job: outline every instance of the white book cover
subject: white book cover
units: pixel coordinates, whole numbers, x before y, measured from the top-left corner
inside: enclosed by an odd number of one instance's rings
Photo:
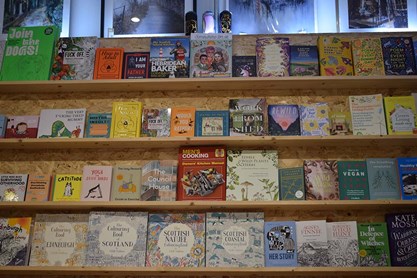
[[[328,252],[327,231],[326,220],[314,220],[312,221],[300,221],[296,222],[297,246],[297,250],[298,266],[328,266]]]
[[[133,165],[116,165],[113,169],[111,201],[140,201],[142,178],[142,170],[141,166]]]
[[[351,115],[352,127],[353,135],[387,135],[385,116],[383,102],[383,96],[380,94],[374,94],[376,95],[371,95],[349,96],[349,103]]]
[[[25,197],[26,188],[27,186],[28,174],[0,174],[0,201],[24,201]]]
[[[84,107],[79,109],[45,109],[41,110],[38,131],[37,138],[83,138],[85,128],[86,110]]]
[[[29,239],[31,232],[31,227],[32,217],[19,217],[17,218],[0,218],[0,266],[26,266],[28,262],[29,250]],[[16,277],[12,275],[7,275],[2,273],[0,276],[3,277]]]
[[[343,222],[331,222],[327,223],[327,232],[329,249],[328,250],[329,266],[336,267],[355,267],[359,266],[359,257],[358,240],[357,225],[356,221],[347,221]]]
[[[84,201],[110,201],[111,188],[112,184],[112,166],[86,165],[83,169],[82,183],[81,200]]]

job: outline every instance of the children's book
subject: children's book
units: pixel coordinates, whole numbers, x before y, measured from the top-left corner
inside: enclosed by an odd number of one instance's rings
[[[330,126],[330,135],[352,135],[352,125],[351,114],[350,112],[342,111],[337,111],[331,110],[329,114]]]
[[[29,250],[29,241],[32,217],[20,217],[18,218],[0,218],[0,237],[1,243],[0,262],[0,266],[26,266],[28,261],[30,251]]]
[[[305,200],[305,194],[304,175],[304,171],[303,167],[295,167],[291,168],[283,168],[279,169],[279,184],[280,200]]]
[[[369,193],[367,170],[365,161],[338,161],[337,163],[339,180],[339,184],[340,200],[370,200]]]
[[[0,201],[6,202],[13,201],[25,201],[25,194],[27,186],[28,174],[0,174]]]
[[[326,220],[313,220],[309,221],[300,221],[296,222],[297,253],[298,266],[306,266],[311,267],[324,266],[328,266],[329,259],[328,258],[328,244],[327,229]]]
[[[338,175],[337,160],[305,160],[304,163],[305,187],[306,195],[306,200],[339,200],[339,186]]]
[[[318,53],[317,46],[308,45],[290,45],[290,76],[319,76],[319,68]]]
[[[411,37],[382,37],[381,40],[383,55],[385,70],[385,75],[414,75],[417,73],[416,68],[416,63],[414,55],[414,51],[412,39]]]
[[[5,138],[7,127],[7,117],[4,115],[0,115],[0,138]]]
[[[292,266],[297,266],[297,249],[296,230],[296,226],[295,221],[277,221],[273,222],[265,222],[264,229],[265,255],[265,267],[276,267],[283,266],[287,267]]]
[[[111,129],[110,138],[134,138],[140,136],[142,116],[142,102],[113,102],[112,113]]]
[[[139,201],[141,192],[142,180],[142,170],[141,166],[133,165],[115,165],[113,169],[112,178],[112,186],[111,201]]]
[[[49,200],[49,196],[51,185],[51,176],[49,175],[45,175],[29,174],[27,187],[25,197],[25,201],[47,201]]]
[[[229,99],[230,125],[230,133],[229,131],[230,136],[258,135],[259,136],[266,135],[268,126],[267,123],[267,106],[265,98],[243,98],[239,99]]]
[[[328,103],[323,102],[319,103],[315,103],[303,105],[299,105],[300,111],[300,128],[302,136],[326,136],[330,135],[330,131],[329,108]]]
[[[289,39],[280,37],[260,37],[256,39],[256,48],[257,74],[258,77],[278,77],[289,76],[290,62],[290,52]]]
[[[232,59],[232,64],[233,68],[232,75],[234,77],[255,77],[257,76],[256,57],[257,56],[233,56]]]
[[[110,113],[89,113],[87,117],[86,124],[86,138],[110,138],[111,122],[112,114]]]
[[[196,111],[195,116],[196,120],[195,129],[195,136],[229,136],[229,111],[225,110],[218,110],[216,111]]]
[[[144,107],[142,115],[142,126],[141,137],[166,137],[170,136],[171,112],[171,108],[148,108]]]
[[[138,79],[149,78],[149,71],[150,56],[149,52],[125,52],[123,59],[123,66],[122,79]]]
[[[317,44],[319,56],[320,76],[353,76],[353,67],[352,58],[351,43],[350,39],[340,37],[328,36],[319,36]]]
[[[152,37],[150,44],[150,78],[188,78],[189,76],[190,45],[190,39],[187,37],[179,38],[181,37]]]
[[[84,134],[84,130],[86,114],[86,108],[81,108],[79,109],[42,109],[40,115],[38,131],[37,138],[83,138]]]
[[[386,121],[387,125],[388,134],[393,135],[402,135],[417,134],[417,112],[413,96],[393,96],[391,97],[384,97],[384,101]]]
[[[383,96],[380,94],[375,94],[373,95],[369,95],[349,96],[349,105],[351,114],[353,135],[387,135],[385,117],[383,102]]]
[[[392,158],[367,158],[366,161],[367,166],[368,182],[369,192],[371,200],[396,199],[401,199],[401,195],[399,183],[397,167],[397,163],[396,159]]]
[[[357,226],[358,230],[359,254],[359,266],[364,267],[373,267],[390,266],[390,252],[389,248],[388,237],[387,224],[384,222],[377,223],[358,223]]]
[[[403,200],[417,200],[417,157],[404,157],[402,158],[397,158],[398,168],[399,183],[401,191],[401,196]]]
[[[55,174],[52,187],[51,198],[49,198],[53,201],[80,201],[81,197],[82,181],[82,175],[76,174]]]
[[[329,266],[336,267],[355,267],[359,266],[358,234],[356,221],[346,221],[342,222],[327,222],[328,255],[329,261]]]
[[[94,72],[93,79],[122,79],[122,66],[123,60],[124,48],[96,48],[95,59]]]
[[[268,134],[274,136],[291,136],[300,135],[300,120],[299,109],[298,105],[284,104],[277,104],[273,105],[268,105]]]
[[[84,201],[110,201],[110,197],[112,181],[112,166],[90,165],[86,165],[83,169],[82,183],[81,200]]]
[[[371,38],[356,38],[352,40],[352,51],[354,70],[354,76],[381,76],[385,75],[384,62],[382,53],[382,49],[381,42],[380,38]]]
[[[170,136],[175,137],[193,137],[195,133],[195,115],[196,107],[173,107],[171,110],[170,134]]]
[[[39,116],[7,116],[7,127],[5,137],[8,138],[37,138],[39,120]]]
[[[206,267],[264,267],[264,239],[263,235],[264,227],[264,212],[211,212],[206,214]]]
[[[154,160],[146,163],[142,168],[142,177],[141,200],[146,201],[176,201],[177,181],[177,174],[178,160]]]

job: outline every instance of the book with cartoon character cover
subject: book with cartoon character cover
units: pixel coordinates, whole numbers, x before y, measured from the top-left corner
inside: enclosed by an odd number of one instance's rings
[[[39,120],[39,116],[26,115],[28,116],[9,116],[7,120],[7,127],[5,137],[8,138],[37,138]]]
[[[350,39],[346,39],[341,37],[329,36],[319,36],[317,44],[319,56],[320,76],[353,76],[353,67],[352,58],[351,43]]]
[[[0,218],[0,240],[1,244],[0,253],[0,266],[26,266],[28,261],[29,255],[29,240],[30,234],[32,217],[20,217],[18,218]]]
[[[112,186],[111,201],[139,201],[141,192],[142,180],[142,170],[141,166],[135,165],[115,165],[113,169],[112,177],[113,175]]]
[[[82,174],[56,174],[53,179],[53,183],[52,187],[51,198],[52,201],[80,201],[81,197],[82,181]]]
[[[297,266],[297,249],[296,230],[296,226],[295,221],[276,221],[272,222],[265,222],[264,227],[265,256],[265,267],[290,266]]]
[[[178,37],[170,37],[172,38],[164,37],[159,38],[157,37],[152,37],[150,44],[150,78],[189,78],[189,68],[190,46],[190,39],[186,37],[182,38]]]
[[[42,109],[40,114],[38,131],[37,138],[83,138],[84,134],[84,130],[86,115],[86,108],[81,108],[79,109]]]
[[[94,74],[93,79],[122,79],[122,71],[124,48],[97,48],[96,51],[95,57]]]

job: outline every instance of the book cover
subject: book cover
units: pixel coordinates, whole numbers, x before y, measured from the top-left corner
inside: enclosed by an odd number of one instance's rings
[[[293,266],[297,266],[297,253],[296,226],[295,221],[275,221],[273,222],[265,222],[264,230],[265,254],[265,266],[268,267]]]
[[[402,135],[417,134],[417,112],[413,96],[394,96],[390,97],[384,97],[385,114],[387,126],[388,134],[391,135]]]
[[[206,218],[204,213],[177,213],[175,214],[149,214],[148,230],[146,254],[146,267],[205,267],[205,242]]]
[[[6,40],[4,39],[0,39],[0,73],[1,75],[1,71],[2,63],[3,59],[5,50]],[[0,79],[1,81],[1,76]]]
[[[369,193],[367,170],[365,161],[337,161],[339,184],[340,200],[370,200]]]
[[[401,196],[399,183],[397,167],[397,163],[396,159],[392,158],[366,158],[367,169],[368,179],[368,183],[370,198],[372,200],[397,199],[397,200],[401,199]]]
[[[88,37],[73,37],[59,38],[56,43],[54,53],[54,57],[52,65],[52,69],[50,79],[53,80],[89,80],[93,79],[95,59],[95,52],[99,42],[98,38],[94,36]]]
[[[111,122],[112,114],[110,113],[89,113],[87,117],[86,124],[86,138],[110,138]]]
[[[51,198],[52,201],[80,201],[81,199],[82,179],[82,175],[76,174],[56,174],[53,179],[53,183],[52,187]]]
[[[352,51],[354,74],[356,76],[385,76],[384,62],[382,53],[382,49],[381,42],[380,38],[356,38],[352,40]]]
[[[225,110],[218,110],[216,111],[196,111],[195,116],[196,120],[195,129],[195,136],[229,136],[229,111]]]
[[[327,222],[328,255],[329,261],[329,266],[336,267],[355,267],[359,266],[358,234],[356,221],[346,221],[342,222]]]
[[[141,166],[133,165],[115,165],[113,169],[112,178],[112,186],[111,201],[139,201],[141,192],[142,180],[142,170]]]
[[[91,211],[89,217],[89,226],[87,238],[87,248],[86,265],[91,266],[107,266],[145,267],[146,245],[148,218],[148,212],[131,212]]]
[[[273,105],[268,105],[268,134],[274,136],[291,136],[300,135],[300,120],[299,109],[298,105],[284,104],[277,104]]]
[[[411,266],[417,266],[417,253],[416,242],[415,238],[417,233],[417,213],[413,212],[405,212],[401,213],[397,213],[387,214],[385,218],[387,225],[389,246],[391,262],[391,266],[400,266],[404,267]]]
[[[375,94],[373,95],[369,95],[349,96],[349,105],[351,114],[353,135],[387,135],[386,126],[385,115],[383,103],[383,96],[380,94]]]
[[[171,113],[171,108],[148,108],[144,107],[142,115],[142,126],[141,137],[170,137]]]
[[[305,160],[304,163],[305,185],[306,196],[306,200],[339,200],[339,186],[338,175],[337,160]]]
[[[257,77],[278,77],[289,76],[290,62],[290,52],[289,39],[280,37],[258,37],[256,40],[256,51],[257,73]]]
[[[229,131],[230,136],[258,135],[259,136],[266,135],[268,126],[267,123],[267,106],[265,98],[243,98],[239,99],[229,99],[230,125],[230,133]]]
[[[232,67],[233,65],[232,76],[235,77],[257,77],[256,56],[232,56]]]
[[[110,201],[110,197],[112,181],[112,166],[90,165],[86,165],[83,169],[82,181],[81,200],[84,201]]]
[[[330,135],[353,135],[352,128],[351,112],[341,111],[336,111],[332,110],[334,111],[330,111],[329,115],[330,125]]]
[[[10,27],[8,33],[4,54],[2,68],[2,81],[33,80],[48,80],[50,76],[54,48],[56,40],[59,36],[59,30],[54,26],[38,26],[34,27]]]
[[[388,238],[387,224],[384,221],[379,223],[358,223],[357,226],[358,230],[359,254],[359,266],[366,267],[371,267],[390,266],[390,254]]]
[[[294,167],[292,168],[283,168],[279,169],[279,189],[280,195],[279,200],[305,200],[305,196],[304,173],[304,167]]]
[[[227,150],[227,170],[226,199],[229,201],[268,201],[279,200],[278,161],[278,154],[276,150]]]
[[[29,174],[26,192],[25,197],[25,201],[47,201],[49,200],[49,196],[51,184],[51,176],[49,175],[45,175]]]
[[[32,217],[20,217],[18,218],[0,218],[0,240],[1,244],[0,261],[0,266],[26,266],[28,261],[29,253],[29,240],[31,225]]]
[[[28,174],[0,174],[0,201],[24,201],[25,197],[25,194],[27,186]]]
[[[178,37],[152,37],[150,44],[150,78],[189,78],[190,49],[190,39],[186,37],[182,38]]]
[[[31,252],[29,266],[84,266],[87,246],[88,214],[36,214],[33,230],[33,236],[31,242]]]
[[[340,37],[328,36],[319,36],[317,44],[319,56],[319,60],[320,76],[352,76],[353,74],[352,54],[351,47],[351,43],[350,39]]]
[[[327,229],[326,220],[313,220],[309,221],[297,221],[296,224],[297,253],[298,266],[306,266],[311,267],[324,266],[328,266],[329,259],[328,258],[328,248]]]
[[[195,133],[195,117],[196,107],[173,107],[171,110],[170,132],[170,136],[175,137],[193,137]]]
[[[149,78],[149,74],[150,68],[149,66],[150,62],[150,52],[125,52],[123,58],[123,66],[122,79],[138,79]]]
[[[411,37],[382,37],[381,40],[383,55],[385,70],[385,75],[414,75],[417,73],[416,68],[416,64],[412,39]]]
[[[223,146],[202,146],[200,147],[180,147],[179,151],[178,162],[177,200],[226,200],[226,148]]]
[[[178,160],[154,160],[146,163],[142,168],[142,177],[141,200],[146,201],[176,201],[177,181],[177,174]]]
[[[206,214],[206,267],[264,267],[264,240],[263,236],[264,226],[264,212],[211,212]]]
[[[7,116],[7,127],[5,135],[6,138],[37,138],[39,120],[39,116],[34,116],[29,115],[25,116]]]
[[[417,200],[417,157],[404,157],[402,158],[397,158],[398,168],[399,183],[401,190],[401,196],[403,200]]]
[[[41,109],[40,115],[37,138],[83,138],[84,134],[84,130],[86,114],[86,108],[81,108],[79,109]]]
[[[0,138],[5,138],[7,127],[7,117],[4,115],[0,115]]]
[[[142,116],[142,102],[113,102],[112,107],[111,129],[110,138],[134,138],[140,136]]]
[[[319,68],[318,53],[317,46],[309,45],[310,46],[304,45],[290,45],[290,76],[319,76]]]
[[[326,136],[330,135],[330,131],[329,108],[328,103],[323,102],[319,103],[313,103],[305,105],[299,105],[300,111],[300,128],[302,136]]]
[[[191,46],[190,63],[190,77],[198,77],[202,78],[207,77],[232,77],[232,33],[226,33],[217,34],[213,33],[191,33],[191,37],[190,42]]]
[[[93,79],[121,79],[123,70],[122,68],[123,64],[123,60],[124,48],[96,48],[95,57],[94,72]]]

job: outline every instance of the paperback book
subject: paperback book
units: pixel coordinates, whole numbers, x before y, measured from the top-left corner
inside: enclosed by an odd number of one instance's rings
[[[370,200],[369,193],[368,180],[366,162],[364,161],[338,161],[337,163],[339,180],[339,184],[340,200]]]
[[[326,136],[330,135],[330,131],[329,108],[328,103],[322,102],[320,103],[315,103],[304,105],[300,105],[300,130],[302,136]]]
[[[0,239],[1,243],[0,262],[0,266],[26,266],[28,261],[29,255],[29,241],[32,217],[21,217],[19,218],[0,218]]]
[[[279,267],[283,266],[287,267],[292,266],[297,266],[297,254],[296,225],[295,221],[277,221],[273,222],[265,222],[264,231],[265,239],[264,237],[265,245],[265,267]]]
[[[189,78],[190,43],[190,39],[186,37],[182,38],[178,37],[152,37],[150,44],[150,78]]]
[[[305,185],[306,196],[306,200],[339,200],[339,186],[338,175],[337,160],[305,160],[304,163]]]
[[[140,199],[142,183],[142,167],[135,165],[115,165],[113,169],[112,177],[112,186],[111,201],[139,201]]]
[[[171,112],[171,108],[148,108],[144,107],[142,115],[142,126],[141,137],[166,137],[170,136]]]
[[[121,79],[122,75],[122,66],[123,60],[124,48],[96,48],[95,59],[94,72],[93,79]]]
[[[123,59],[123,66],[122,79],[138,79],[149,78],[150,76],[149,72],[150,72],[150,52],[125,52]]]
[[[54,176],[51,195],[51,201],[80,201],[81,199],[82,179],[82,175],[76,174],[57,174]]]
[[[385,135],[387,134],[384,109],[383,102],[383,96],[380,94],[376,94],[370,95],[349,96],[349,105],[351,114],[353,135]]]
[[[382,49],[381,42],[380,38],[357,38],[352,40],[352,51],[354,70],[354,76],[385,76],[384,62],[382,53]]]
[[[416,68],[416,64],[412,39],[411,37],[382,37],[381,40],[383,55],[385,70],[385,75],[414,75],[417,73]]]
[[[359,266],[366,267],[371,267],[390,266],[390,251],[389,247],[387,225],[384,221],[379,223],[357,223],[358,230],[359,248]]]
[[[318,53],[317,46],[297,45],[290,45],[290,76],[319,76],[319,70]]]
[[[195,117],[196,107],[173,107],[171,111],[170,134],[171,137],[193,137],[195,133]]]
[[[29,174],[26,192],[25,197],[25,201],[48,201],[49,199],[50,188],[51,180],[51,176],[47,175],[46,175]]]
[[[195,116],[196,120],[195,129],[195,136],[229,136],[229,122],[230,120],[229,115],[229,111],[225,110],[219,110],[215,111],[196,111]]]
[[[142,116],[142,102],[113,102],[112,107],[112,120],[111,125],[110,138],[134,138],[140,136]]]
[[[346,221],[344,222],[327,222],[328,255],[329,261],[329,266],[336,267],[355,267],[359,266],[358,242],[357,225],[356,221]]]
[[[277,104],[273,105],[268,105],[268,134],[274,136],[293,136],[300,135],[300,120],[299,109],[298,105],[282,104]]]
[[[404,200],[417,200],[417,157],[405,157],[403,158],[397,158],[398,168],[399,183],[401,190],[401,198]]]
[[[27,186],[28,174],[0,174],[0,201],[6,202],[13,201],[25,201],[25,194]]]
[[[178,160],[154,160],[146,163],[142,168],[142,177],[141,200],[146,201],[176,201],[177,181],[177,174]]]
[[[283,168],[279,169],[279,184],[280,200],[305,200],[305,194],[304,175],[304,171],[303,167],[295,167],[291,168]]]
[[[314,220],[310,221],[300,221],[296,222],[297,255],[298,266],[311,267],[328,266],[329,262],[328,253],[328,244],[327,229],[326,220]]]
[[[84,130],[86,114],[86,108],[81,108],[79,109],[42,109],[40,113],[39,125],[38,130],[37,138],[83,138],[84,134]]]
[[[256,48],[257,74],[258,77],[280,77],[289,76],[290,64],[290,52],[289,39],[280,37],[260,37],[256,39]]]
[[[7,117],[4,115],[0,115],[0,138],[5,138],[7,126]]]
[[[259,136],[266,135],[268,126],[267,123],[267,107],[265,98],[244,98],[240,99],[229,99],[230,125],[230,136],[236,136],[255,135]]]
[[[7,116],[7,127],[5,137],[8,138],[37,138],[39,120],[39,116],[32,116],[28,115],[26,116]]]
[[[392,158],[367,158],[366,161],[367,166],[368,182],[369,191],[371,200],[375,200],[394,199],[398,200],[401,199],[401,192],[399,184],[397,165],[396,159]]]
[[[384,97],[384,101],[386,121],[387,125],[388,134],[393,135],[404,135],[417,134],[417,111],[414,100],[413,96],[394,96],[390,97]]]
[[[86,138],[108,138],[110,137],[111,125],[112,114],[110,113],[89,113],[87,118],[86,125]]]
[[[82,182],[81,201],[110,201],[110,197],[112,181],[112,166],[90,165],[86,165],[83,169]]]
[[[233,56],[232,59],[232,64],[233,68],[232,75],[234,77],[255,77],[257,76],[256,57],[257,56]]]
[[[319,56],[320,76],[353,76],[353,68],[351,47],[351,43],[350,39],[340,37],[328,36],[319,36],[317,44]]]
[[[330,135],[353,135],[352,128],[351,112],[341,111],[336,111],[332,110],[334,111],[330,111],[329,117],[330,123]]]

